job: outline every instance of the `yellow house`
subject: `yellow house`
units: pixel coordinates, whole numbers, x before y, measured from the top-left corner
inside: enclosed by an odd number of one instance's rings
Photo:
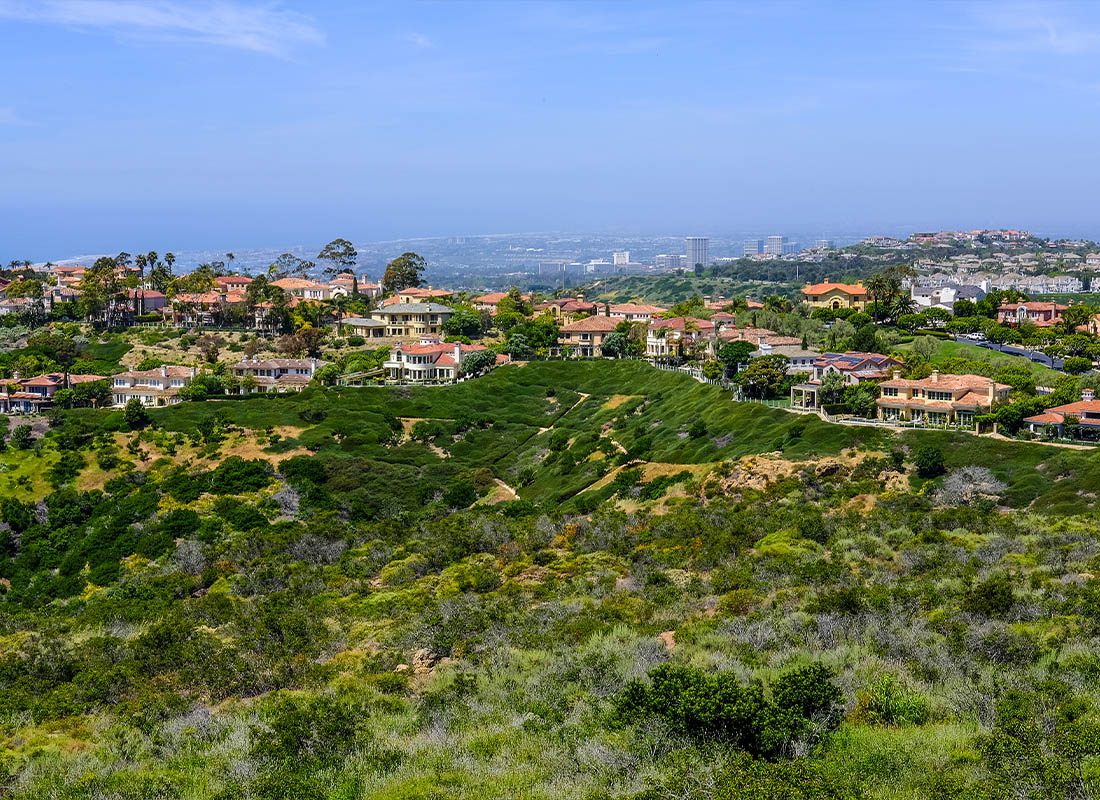
[[[868,294],[866,288],[861,284],[848,284],[825,282],[806,286],[802,291],[803,301],[815,308],[827,308],[835,310],[849,308],[863,311],[868,301]]]

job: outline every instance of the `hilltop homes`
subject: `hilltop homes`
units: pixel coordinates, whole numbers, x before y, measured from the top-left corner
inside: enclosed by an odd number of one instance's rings
[[[899,371],[895,371],[894,377],[880,384],[881,394],[876,402],[879,419],[894,421],[905,420],[931,425],[973,425],[976,415],[989,411],[995,402],[1007,401],[1012,386],[996,383],[993,379],[983,376],[942,374],[935,370],[930,377],[919,379],[901,379]]]
[[[452,299],[453,291],[428,287],[409,287],[397,291],[390,297],[382,301],[382,305],[424,303],[440,303]]]
[[[865,381],[882,381],[891,375],[892,371],[901,366],[901,362],[891,357],[876,353],[854,352],[820,354],[813,360],[809,378],[806,382],[791,387],[791,401],[793,406],[805,408],[819,408],[821,401],[820,393],[825,379],[832,375],[840,375],[845,385],[855,385]]]
[[[125,406],[131,399],[138,399],[143,405],[156,407],[174,405],[182,401],[179,393],[182,388],[188,385],[198,372],[194,367],[164,365],[150,370],[121,372],[112,377],[113,404],[118,407]]]
[[[1054,430],[1058,436],[1066,435],[1068,427],[1075,423],[1080,429],[1089,431],[1091,436],[1095,436],[1100,430],[1100,402],[1095,397],[1094,389],[1086,388],[1082,390],[1080,401],[1049,408],[1042,413],[1023,419],[1032,433],[1038,433],[1047,429]]]
[[[317,370],[329,363],[315,358],[276,358],[262,359],[255,357],[243,359],[231,367],[233,375],[241,381],[241,391],[247,393],[282,393],[302,390],[311,382]]]
[[[488,349],[482,345],[455,343],[442,343],[436,337],[425,336],[417,344],[396,344],[392,350],[389,359],[382,364],[388,380],[416,383],[446,383],[455,381],[460,377],[464,360],[469,354]],[[506,363],[510,358],[502,354],[496,357],[496,364]]]
[[[80,384],[102,381],[107,382],[108,378],[100,375],[52,373],[39,375],[28,378],[22,378],[16,373],[13,378],[5,382],[0,398],[0,411],[11,413],[39,413],[51,407],[53,403],[55,394],[58,390],[71,388]]]
[[[807,285],[802,290],[802,297],[804,302],[814,308],[825,308],[835,310],[851,308],[860,311],[864,310],[868,301],[868,292],[862,284],[847,284],[830,282]]]
[[[655,305],[635,303],[624,303],[620,304],[611,304],[604,306],[601,312],[618,321],[639,322],[649,322],[661,314],[665,313],[667,309]]]
[[[1062,313],[1069,307],[1052,301],[1047,302],[1032,301],[1028,302],[1004,303],[998,307],[998,322],[1009,325],[1018,325],[1028,321],[1038,327],[1050,327],[1061,321]]]
[[[581,298],[566,297],[554,299],[540,303],[534,306],[534,311],[539,314],[548,313],[562,325],[572,323],[578,319],[595,313],[597,308],[595,303],[588,302]]]
[[[385,322],[385,336],[401,338],[417,338],[427,335],[442,335],[443,324],[453,315],[453,308],[430,302],[401,302],[382,306],[371,312],[371,317]]]
[[[716,335],[718,327],[714,321],[689,317],[678,317],[669,319],[658,319],[651,322],[647,330],[646,351],[647,357],[662,359],[681,356],[689,352],[703,356],[714,357],[716,350]]]
[[[621,320],[601,315],[595,315],[582,318],[564,325],[560,329],[559,343],[561,347],[571,349],[574,355],[581,357],[594,357],[602,355],[602,346],[604,338],[609,334],[615,331]]]

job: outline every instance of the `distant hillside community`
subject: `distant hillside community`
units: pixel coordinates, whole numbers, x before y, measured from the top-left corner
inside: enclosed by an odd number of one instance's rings
[[[172,252],[103,257],[86,266],[11,262],[0,278],[1,410],[15,414],[39,414],[73,406],[162,407],[192,400],[297,392],[311,385],[446,384],[474,378],[502,364],[534,360],[637,359],[727,387],[734,399],[768,402],[835,422],[957,428],[1044,439],[1093,439],[1100,430],[1096,367],[1100,354],[1100,309],[1082,290],[1100,259],[1085,243],[1060,243],[1056,260],[1026,231],[917,234],[905,241],[878,237],[838,250],[822,245],[809,251],[816,263],[837,267],[837,273],[797,285],[759,282],[754,296],[685,293],[673,302],[653,303],[644,283],[632,298],[609,293],[601,281],[571,290],[508,289],[481,293],[427,285],[427,260],[410,251],[396,257],[374,278],[359,272],[355,248],[347,239],[335,239],[310,262],[288,253],[253,275],[233,269],[234,254],[177,275]],[[700,261],[693,272],[674,267],[671,276],[721,274],[730,268],[706,256],[706,239],[687,239]],[[877,266],[846,274],[843,265],[875,251],[894,255],[870,257]],[[789,258],[777,246],[772,257]]]

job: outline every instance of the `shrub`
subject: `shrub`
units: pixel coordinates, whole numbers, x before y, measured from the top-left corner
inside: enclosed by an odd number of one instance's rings
[[[929,445],[924,445],[917,449],[914,456],[914,464],[917,474],[923,478],[932,478],[942,474],[946,468],[943,453],[939,448]]]
[[[33,437],[32,428],[30,425],[22,424],[14,428],[10,436],[10,445],[19,450],[29,450],[33,443]]]
[[[273,472],[269,464],[262,460],[247,460],[237,456],[229,456],[210,474],[210,491],[215,494],[240,494],[257,491],[267,486],[272,478]]]
[[[928,701],[925,696],[907,687],[891,675],[885,675],[872,683],[865,689],[857,693],[856,707],[852,713],[852,720],[869,724],[904,725],[921,725],[928,721],[930,714]]]
[[[149,424],[150,420],[149,416],[145,408],[140,399],[136,398],[132,398],[125,404],[124,415],[124,419],[127,426],[130,430],[137,430],[145,427]]]
[[[1015,604],[1016,600],[1011,581],[1007,575],[999,574],[991,577],[973,586],[963,599],[961,606],[967,612],[991,617],[1007,614]]]

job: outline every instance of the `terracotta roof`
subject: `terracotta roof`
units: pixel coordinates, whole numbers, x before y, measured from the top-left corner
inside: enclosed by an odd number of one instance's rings
[[[211,291],[212,292],[194,293],[178,293],[173,299],[173,303],[186,303],[200,305],[219,305],[223,297],[219,293]]]
[[[561,333],[584,332],[602,332],[606,333],[613,332],[617,328],[621,321],[610,317],[599,315],[594,315],[576,321],[561,327]]]
[[[610,305],[610,310],[612,313],[631,314],[648,314],[652,315],[666,312],[667,309],[656,305],[628,303]]]
[[[832,291],[837,290],[850,295],[867,296],[867,289],[861,284],[847,284],[839,283],[825,282],[806,286],[802,290],[802,295],[813,296],[826,294]]]
[[[663,329],[683,331],[691,324],[700,332],[712,331],[715,327],[715,323],[709,320],[687,317],[676,317],[667,319],[656,319],[651,321],[650,328],[654,330]]]
[[[480,304],[488,304],[495,305],[508,296],[508,293],[502,292],[493,292],[473,298],[472,302]]]
[[[218,285],[223,286],[227,286],[233,284],[249,284],[253,281],[251,277],[238,275],[233,275],[231,276],[218,276],[215,280]]]
[[[277,286],[285,290],[302,289],[328,289],[326,285],[311,280],[299,278],[288,277],[279,279],[271,282],[271,285]]]
[[[937,390],[952,391],[958,389],[971,389],[979,391],[988,391],[992,379],[984,376],[968,374],[959,375],[947,374],[941,374],[935,378],[931,376],[923,379],[893,379],[883,382],[882,386],[890,388],[920,388],[930,390]],[[1012,389],[1010,385],[995,383],[994,387],[997,392]]]
[[[999,311],[1004,312],[1016,311],[1020,306],[1030,311],[1064,311],[1069,307],[1052,301],[1026,301],[1028,302],[1008,303],[1002,303],[999,307]]]

